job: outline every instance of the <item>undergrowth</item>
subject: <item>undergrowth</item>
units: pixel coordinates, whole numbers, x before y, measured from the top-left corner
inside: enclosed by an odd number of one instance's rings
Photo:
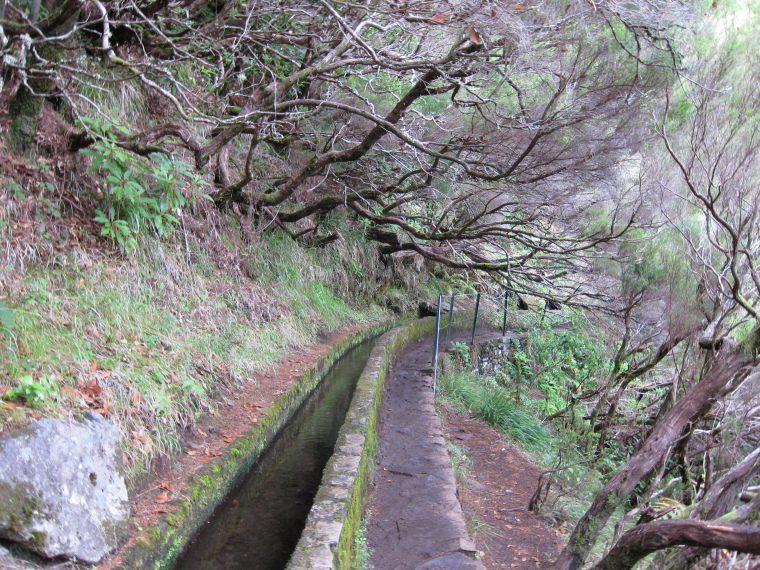
[[[536,448],[546,443],[548,439],[548,433],[536,418],[529,413],[518,408],[512,401],[506,388],[487,378],[481,378],[469,371],[449,366],[444,366],[445,371],[439,379],[440,394],[453,408],[471,412],[499,430],[505,436],[530,448]]]
[[[509,440],[522,446],[533,462],[545,469],[536,508],[554,525],[572,528],[583,515],[604,481],[603,473],[613,472],[617,464],[610,460],[590,461],[585,452],[585,440],[596,436],[582,417],[582,411],[559,414],[556,420],[549,422],[537,419],[567,408],[580,391],[594,388],[608,371],[608,352],[603,340],[584,331],[582,316],[563,314],[553,317],[554,323],[534,318],[533,324],[521,338],[509,340],[509,353],[491,375],[480,375],[469,347],[462,343],[453,343],[453,352],[442,355],[438,383],[440,401],[460,413],[471,413],[498,429]],[[611,522],[603,529],[589,560],[598,560],[614,536],[614,527]]]
[[[369,544],[367,536],[367,530],[369,523],[369,513],[366,513],[357,531],[354,543],[355,555],[355,560],[352,569],[357,570],[371,570],[375,567],[369,561],[372,555],[373,551]]]
[[[467,456],[468,448],[464,446],[460,446],[447,439],[446,443],[447,449],[453,470],[458,486],[463,486],[468,482],[469,474],[472,464],[472,460]]]
[[[181,432],[203,412],[212,412],[240,387],[270,370],[283,355],[341,328],[388,317],[389,312],[373,302],[372,293],[377,281],[418,272],[412,267],[382,265],[375,250],[349,233],[341,241],[322,248],[308,249],[276,230],[242,237],[232,223],[220,229],[178,232],[162,237],[140,236],[129,254],[73,247],[53,257],[37,254],[33,243],[22,244],[13,238],[0,259],[0,341],[0,433],[40,417],[75,417],[85,409],[100,411],[119,427],[130,477],[139,476],[156,456],[178,451]],[[424,293],[425,280],[417,276],[406,280],[418,288],[405,290],[411,304]],[[234,248],[236,259],[222,257]],[[222,237],[230,241],[230,249],[221,245]],[[404,288],[404,279],[396,279],[397,286]]]

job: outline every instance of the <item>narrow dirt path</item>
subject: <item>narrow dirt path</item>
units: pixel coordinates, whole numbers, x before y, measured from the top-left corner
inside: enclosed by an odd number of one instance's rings
[[[497,431],[475,420],[456,416],[450,410],[444,413],[445,430],[435,412],[432,392],[431,341],[426,339],[411,347],[402,355],[387,381],[379,424],[379,444],[369,508],[370,516],[366,537],[372,553],[369,564],[377,570],[395,570],[425,568],[477,569],[488,568],[535,568],[550,562],[559,543],[558,535],[537,515],[527,512],[526,506],[541,472],[505,442]],[[457,490],[445,442],[447,438],[464,448],[472,463],[468,486]],[[498,332],[484,329],[476,331],[475,343],[501,336]],[[452,340],[470,342],[469,333],[458,333]],[[470,529],[477,543],[466,534]]]
[[[510,568],[524,570],[546,567],[555,559],[564,543],[565,530],[552,527],[545,518],[526,509],[536,488],[541,470],[530,462],[519,450],[507,443],[496,429],[471,416],[462,416],[447,408],[439,408],[447,439],[462,449],[471,462],[466,483],[459,488],[459,498],[473,539],[479,551],[480,559],[487,569]]]

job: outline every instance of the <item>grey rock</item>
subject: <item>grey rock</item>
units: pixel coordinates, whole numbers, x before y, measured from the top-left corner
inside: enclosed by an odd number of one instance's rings
[[[0,537],[23,544],[27,548],[49,558],[58,557],[76,558],[87,563],[96,563],[114,548],[126,529],[129,512],[127,490],[120,468],[119,434],[113,426],[96,413],[88,412],[82,422],[42,419],[0,439]]]
[[[484,565],[478,560],[469,557],[462,553],[455,553],[429,560],[417,566],[415,570],[425,569],[432,570],[436,569],[455,570],[485,570]]]

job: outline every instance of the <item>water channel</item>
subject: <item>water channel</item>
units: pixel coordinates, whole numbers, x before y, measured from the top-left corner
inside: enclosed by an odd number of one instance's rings
[[[236,490],[231,493],[176,563],[174,570],[272,570],[285,568],[300,537],[320,483],[323,470],[333,451],[339,430],[343,423],[358,379],[367,361],[375,341],[360,344],[334,365],[316,391],[297,413],[295,418],[277,437]]]

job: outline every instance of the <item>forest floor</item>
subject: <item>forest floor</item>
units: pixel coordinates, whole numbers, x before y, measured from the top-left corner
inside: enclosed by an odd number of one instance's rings
[[[476,418],[459,415],[450,409],[438,407],[438,412],[442,417],[447,439],[462,449],[471,462],[465,482],[459,488],[459,497],[471,537],[475,541],[482,562],[487,569],[513,568],[524,569],[545,567],[556,558],[563,546],[567,531],[564,527],[555,528],[539,514],[528,511],[528,504],[537,487],[540,469],[534,465],[516,448],[508,443],[496,429]]]

